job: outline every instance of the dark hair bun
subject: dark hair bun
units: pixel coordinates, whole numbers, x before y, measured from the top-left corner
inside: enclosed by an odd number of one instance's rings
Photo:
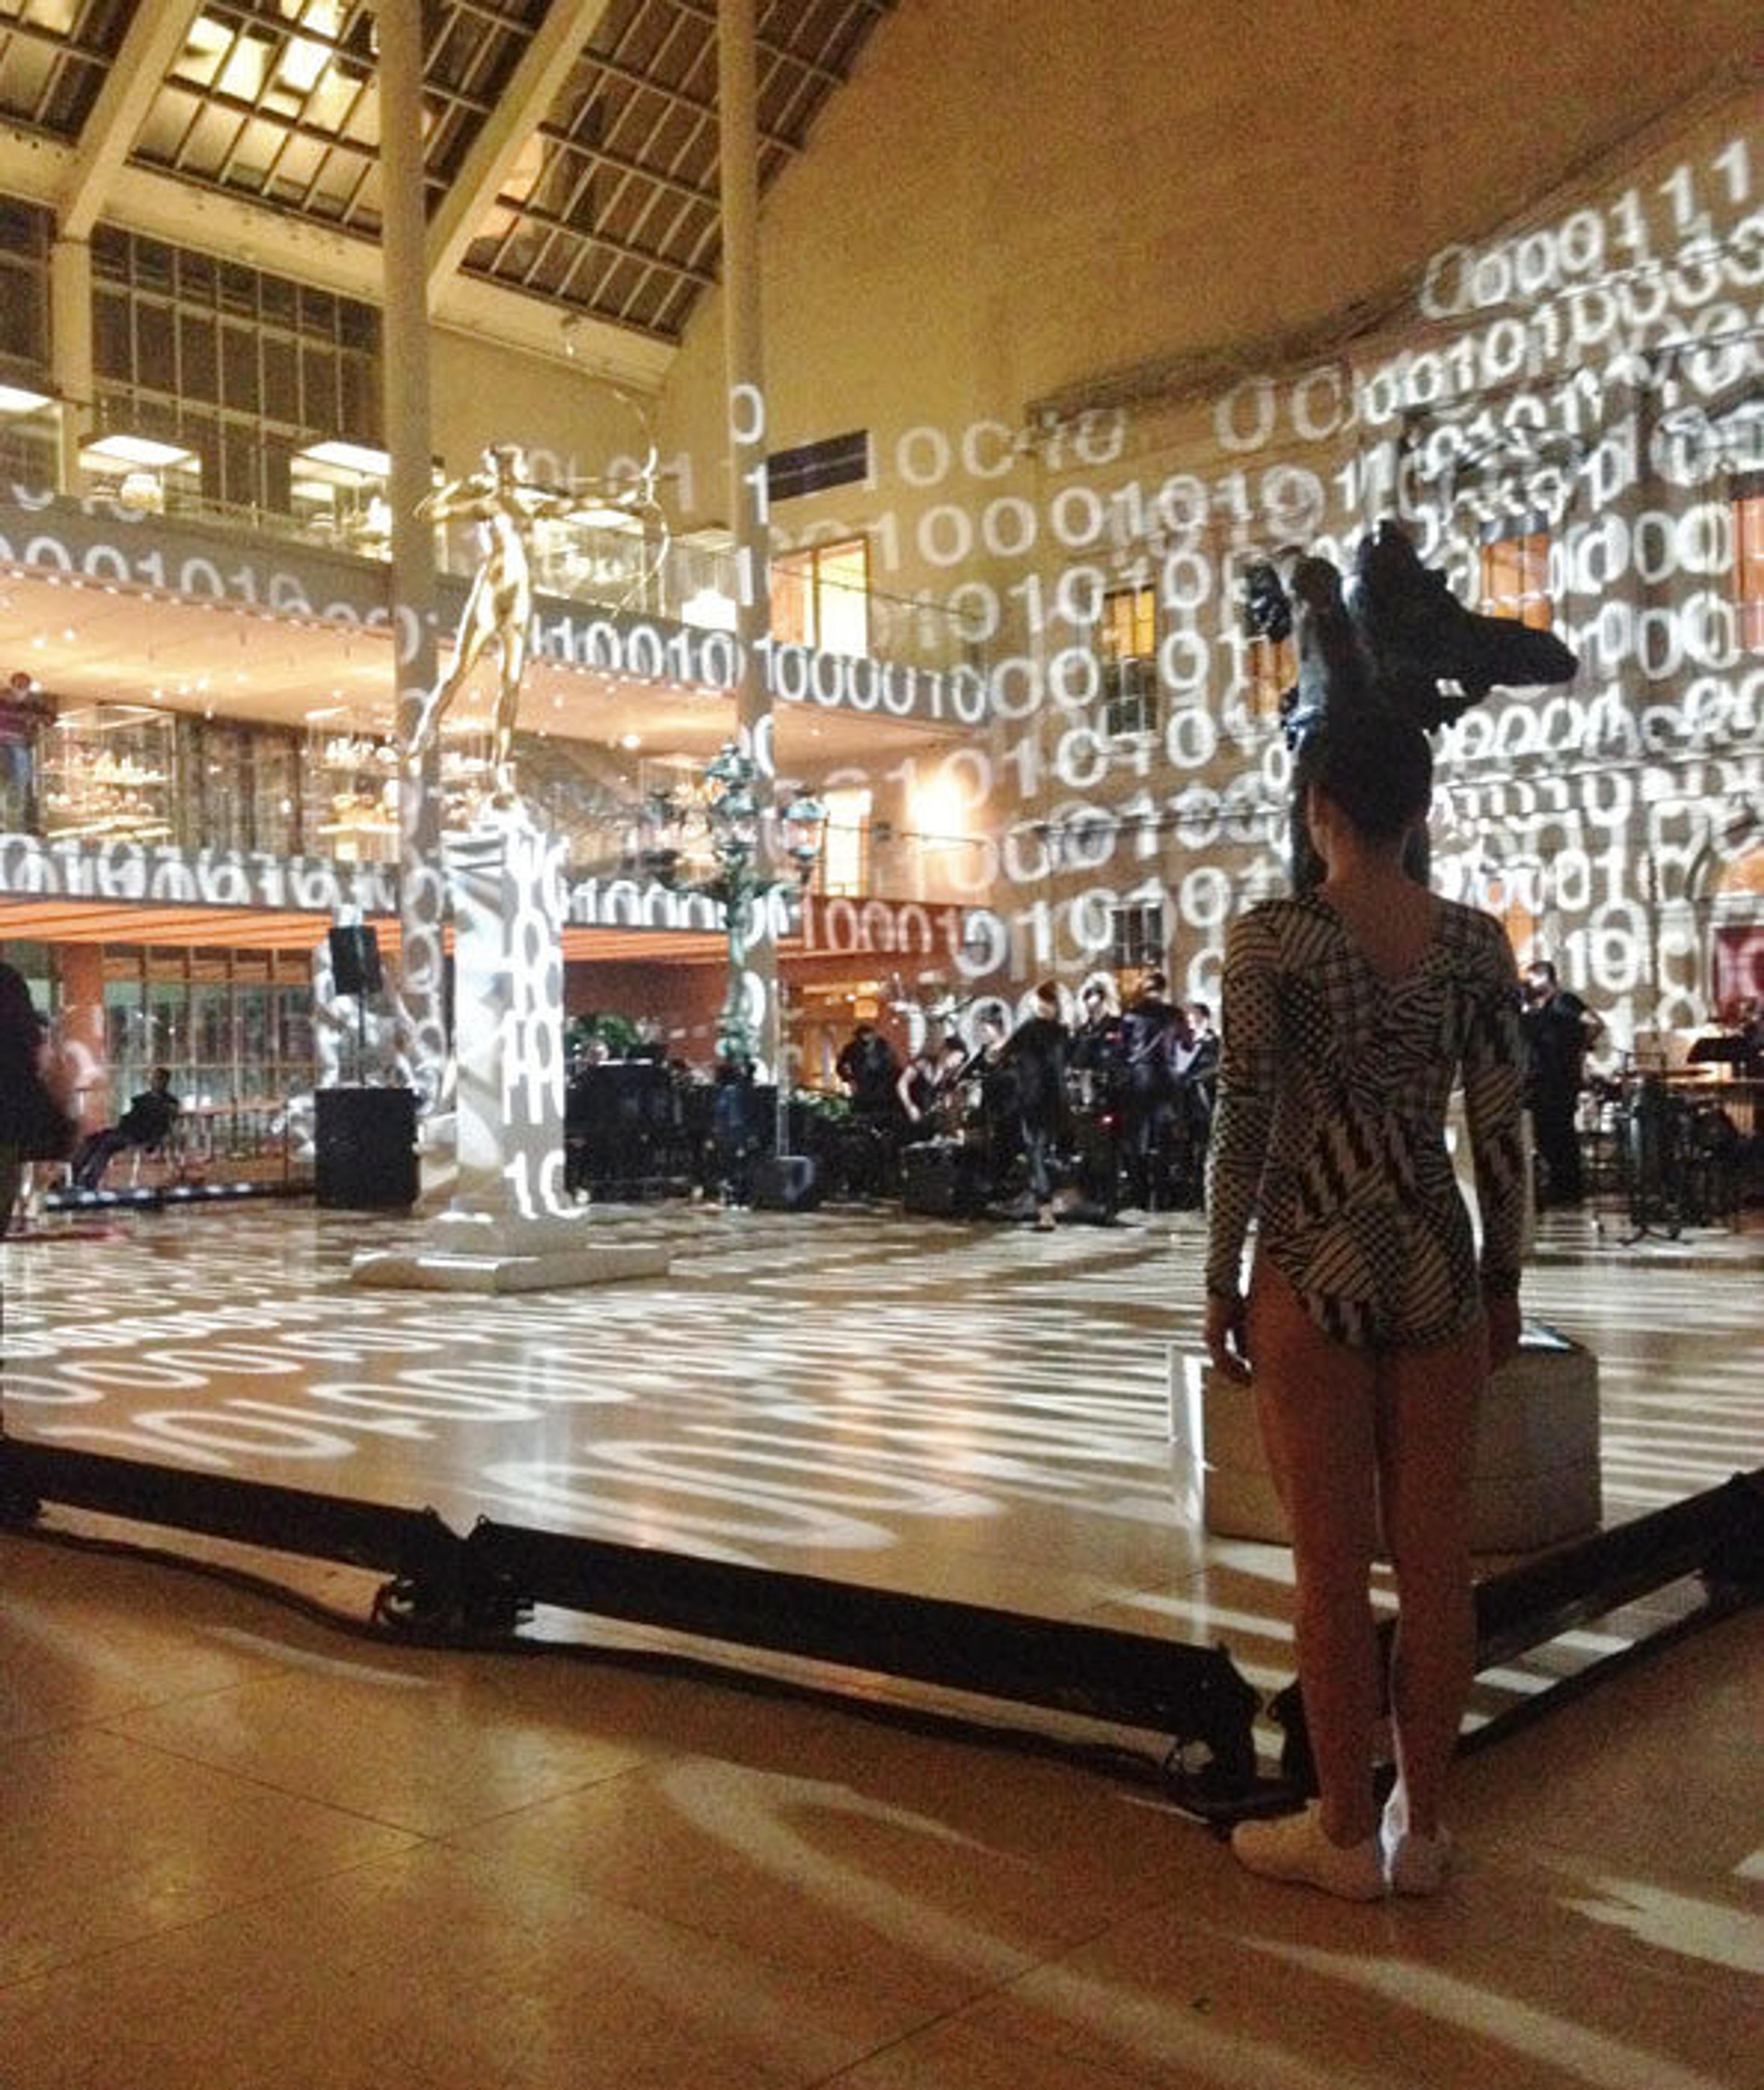
[[[1392,840],[1428,810],[1432,790],[1432,753],[1424,733],[1409,719],[1394,712],[1358,710],[1321,720],[1307,733],[1298,756],[1295,780],[1299,789],[1315,785],[1369,840]]]

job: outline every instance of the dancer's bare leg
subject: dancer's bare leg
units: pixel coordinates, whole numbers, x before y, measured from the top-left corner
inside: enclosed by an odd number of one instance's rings
[[[1463,1337],[1436,1348],[1391,1352],[1380,1359],[1377,1398],[1379,1471],[1386,1535],[1396,1576],[1400,1610],[1392,1673],[1392,1725],[1409,1826],[1430,1838],[1438,1830],[1443,1792],[1474,1671],[1476,1636],[1469,1537],[1470,1476],[1478,1404],[1486,1376],[1486,1337],[1480,1318]]]
[[[1375,1367],[1371,1355],[1332,1341],[1312,1323],[1291,1288],[1265,1261],[1258,1266],[1249,1303],[1247,1334],[1258,1417],[1293,1534],[1297,1592],[1296,1628],[1297,1663],[1310,1744],[1319,1779],[1323,1829],[1332,1843],[1347,1847],[1370,1836],[1374,1827],[1373,1747],[1380,1704],[1375,1636],[1369,1593],[1370,1565],[1376,1542]]]

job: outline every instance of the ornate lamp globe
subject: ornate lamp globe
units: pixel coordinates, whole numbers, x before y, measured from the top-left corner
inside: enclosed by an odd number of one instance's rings
[[[820,854],[828,817],[826,806],[809,793],[801,791],[783,807],[779,816],[782,832],[784,852],[796,867],[799,879],[806,882]]]

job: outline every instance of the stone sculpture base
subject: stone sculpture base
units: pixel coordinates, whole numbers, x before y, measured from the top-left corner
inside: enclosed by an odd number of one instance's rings
[[[535,828],[523,807],[487,814],[471,831],[448,836],[444,849],[455,937],[455,1001],[458,1013],[453,1119],[452,1201],[410,1248],[359,1253],[351,1267],[354,1284],[484,1294],[525,1292],[666,1275],[669,1254],[651,1242],[597,1239],[605,1224],[574,1206],[565,1185],[561,924],[564,910],[561,841]]]
[[[1478,1553],[1526,1552],[1598,1529],[1602,1509],[1597,1362],[1591,1352],[1542,1329],[1528,1329],[1520,1354],[1491,1378],[1479,1414],[1472,1475],[1471,1544]],[[1170,1419],[1179,1506],[1207,1533],[1287,1544],[1290,1534],[1256,1422],[1252,1388],[1215,1371],[1204,1358],[1170,1348]]]

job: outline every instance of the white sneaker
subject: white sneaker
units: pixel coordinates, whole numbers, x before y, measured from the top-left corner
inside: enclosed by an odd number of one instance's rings
[[[1409,1830],[1406,1797],[1400,1786],[1392,1790],[1383,1813],[1379,1838],[1385,1873],[1392,1893],[1426,1896],[1439,1890],[1449,1869],[1451,1838],[1442,1825],[1431,1838]]]
[[[1337,1846],[1327,1837],[1321,1821],[1319,1803],[1312,1800],[1301,1813],[1240,1823],[1232,1833],[1232,1853],[1249,1870],[1267,1877],[1312,1886],[1341,1898],[1363,1902],[1383,1898],[1388,1890],[1377,1837],[1370,1835],[1350,1846]]]

